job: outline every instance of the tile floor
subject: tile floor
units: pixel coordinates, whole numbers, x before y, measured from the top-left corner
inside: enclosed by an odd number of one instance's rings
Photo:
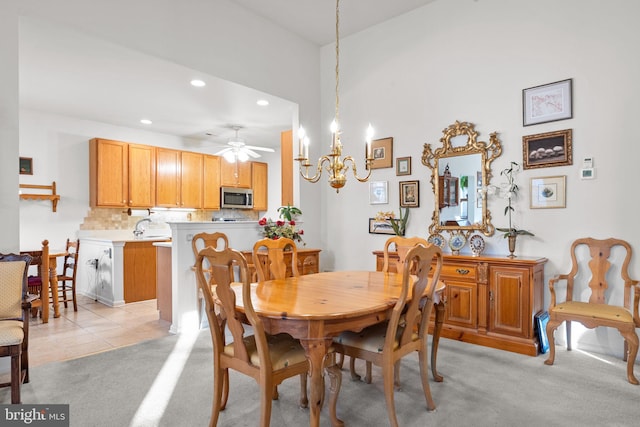
[[[83,296],[78,296],[78,311],[74,312],[71,303],[67,309],[60,304],[60,318],[53,318],[53,310],[51,310],[49,323],[42,323],[41,319],[31,319],[29,334],[29,361],[31,367],[57,361],[72,359],[169,335],[170,323],[159,318],[155,300],[132,303],[119,307],[110,307]]]

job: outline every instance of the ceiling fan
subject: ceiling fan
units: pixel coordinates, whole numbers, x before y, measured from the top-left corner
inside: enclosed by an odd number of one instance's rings
[[[229,146],[213,154],[218,155],[222,155],[228,162],[232,163],[238,161],[245,162],[250,158],[248,157],[257,158],[262,157],[255,151],[275,152],[275,150],[271,148],[246,145],[245,141],[238,136],[238,131],[243,127],[235,125],[229,127],[235,131],[235,137],[228,139],[227,145]]]

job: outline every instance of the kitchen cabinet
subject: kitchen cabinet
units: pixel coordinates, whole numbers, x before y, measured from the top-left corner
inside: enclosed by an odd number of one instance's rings
[[[90,207],[152,207],[155,203],[154,191],[155,187],[155,169],[156,163],[154,147],[132,144],[124,142],[95,138],[90,141],[89,153],[90,161],[89,169],[90,173]]]
[[[446,284],[445,297],[445,319],[442,333],[444,337],[534,356],[539,353],[539,343],[535,333],[534,316],[543,309],[544,269],[547,258],[519,257],[515,258],[487,255],[476,256],[444,254],[440,279]],[[374,251],[377,269],[382,270],[384,256],[383,251]],[[389,254],[393,258],[397,258],[397,254]]]
[[[220,209],[220,164],[222,160],[220,157],[211,155],[204,155],[203,160],[203,208],[215,210]]]
[[[251,187],[253,190],[253,210],[266,211],[268,208],[268,166],[266,163],[258,162],[251,162],[251,175],[252,183]]]
[[[145,242],[127,242],[124,247],[123,267],[124,273],[123,288],[124,286],[124,299],[125,303],[148,300],[156,298],[156,285],[157,271],[156,248],[150,240]]]
[[[229,162],[223,159],[220,166],[221,186],[228,187],[251,188],[252,183],[251,172],[251,162],[242,162],[238,161],[234,162]]]
[[[157,148],[156,186],[156,205],[161,207],[202,208],[203,170],[203,155],[199,153],[185,152],[171,149]]]

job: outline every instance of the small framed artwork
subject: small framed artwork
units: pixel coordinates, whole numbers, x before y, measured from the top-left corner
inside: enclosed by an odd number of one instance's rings
[[[393,137],[383,138],[384,139],[373,140],[371,143],[371,154],[373,158],[373,161],[370,167],[371,169],[388,168],[393,167]]]
[[[530,185],[530,193],[531,197],[530,206],[532,209],[553,208],[566,208],[566,176],[551,176],[545,177],[531,178]]]
[[[396,176],[411,175],[411,157],[402,157],[396,159]]]
[[[19,174],[32,175],[33,175],[33,169],[32,158],[20,157],[19,160]]]
[[[369,196],[370,204],[388,204],[388,181],[373,181],[369,183],[370,191]]]
[[[400,197],[400,207],[419,207],[419,181],[402,181],[399,183]]]
[[[572,118],[572,79],[565,80],[529,88],[523,90],[523,126],[527,126],[536,124],[568,119]]]
[[[395,235],[394,230],[389,221],[378,221],[374,218],[369,218],[369,234],[386,234]]]
[[[572,155],[572,129],[557,131],[525,136],[523,136],[523,168],[527,169],[547,167],[571,165],[573,160]]]

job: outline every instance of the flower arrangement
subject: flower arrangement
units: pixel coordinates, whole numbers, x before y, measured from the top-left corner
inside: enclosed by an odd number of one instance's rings
[[[516,198],[519,188],[515,181],[514,174],[520,170],[520,165],[515,162],[511,162],[510,167],[501,171],[501,175],[506,176],[507,182],[502,184],[498,187],[491,185],[488,191],[499,196],[507,199],[507,206],[505,207],[504,214],[508,215],[509,227],[507,228],[496,228],[496,230],[503,232],[505,238],[512,236],[525,235],[534,236],[534,234],[526,230],[514,228],[512,221],[512,214],[515,210],[512,205],[512,199]]]
[[[375,219],[376,225],[374,225],[374,229],[378,224],[390,224],[393,229],[395,234],[399,236],[405,236],[406,227],[408,220],[409,212],[409,208],[405,208],[404,215],[401,206],[399,209],[399,218],[395,218],[395,213],[391,211],[389,212],[383,212],[381,211],[376,214]]]
[[[268,219],[264,217],[258,221],[258,225],[262,228],[262,234],[267,238],[276,240],[282,237],[290,239],[305,244],[302,238],[304,234],[304,230],[296,228],[295,216],[302,214],[299,208],[288,206],[278,208],[280,219],[275,221],[270,218]]]

